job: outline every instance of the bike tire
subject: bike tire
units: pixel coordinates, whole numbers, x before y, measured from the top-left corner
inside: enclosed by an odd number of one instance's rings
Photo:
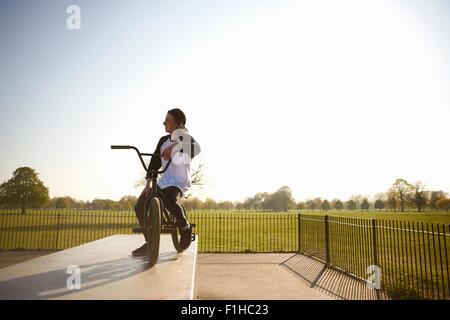
[[[180,235],[178,231],[178,228],[174,228],[176,229],[172,232],[172,241],[175,248],[178,253],[185,251],[181,248],[180,243]]]
[[[147,247],[147,254],[148,260],[150,267],[154,266],[157,262],[159,254],[160,245],[161,223],[161,205],[160,200],[156,197],[152,197],[149,202],[148,218],[147,220],[149,224],[147,231],[149,236],[150,243]]]

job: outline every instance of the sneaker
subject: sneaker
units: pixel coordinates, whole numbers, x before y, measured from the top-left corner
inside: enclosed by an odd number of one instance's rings
[[[132,255],[135,256],[142,256],[147,255],[147,251],[148,243],[145,243],[145,244],[138,248],[133,251],[132,250]]]
[[[190,245],[192,236],[192,232],[193,228],[192,225],[188,224],[188,225],[180,229],[180,246],[182,250],[186,250]]]

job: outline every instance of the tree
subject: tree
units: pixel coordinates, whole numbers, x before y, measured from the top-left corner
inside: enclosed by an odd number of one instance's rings
[[[26,214],[26,209],[31,206],[40,206],[49,201],[49,190],[38,177],[38,173],[33,169],[29,167],[18,167],[13,173],[13,177],[0,185],[0,203],[16,206],[20,206],[22,210],[22,214]]]
[[[446,212],[448,212],[450,208],[450,198],[442,198],[438,200],[436,204],[439,209],[446,210]]]
[[[315,203],[315,207],[320,209],[321,207],[322,202],[322,198],[321,197],[317,197],[313,199],[314,203]]]
[[[378,192],[380,193],[376,193],[374,197],[375,199],[379,199],[383,201],[384,203],[387,199],[387,193],[385,192]]]
[[[396,192],[393,188],[390,188],[387,193],[387,205],[391,210],[392,211],[396,212],[397,205],[397,201]]]
[[[232,207],[234,207],[232,202],[230,201],[222,201],[217,203],[217,208],[223,210],[230,210],[234,208]]]
[[[215,200],[211,198],[207,198],[204,202],[205,208],[211,210],[215,209],[217,205]]]
[[[265,198],[267,197],[268,193],[266,192],[259,192],[255,194],[254,199],[254,205],[256,210],[261,209],[262,207],[262,203],[263,203]]]
[[[317,204],[314,200],[310,199],[306,201],[306,208],[312,211],[316,209],[317,209]]]
[[[338,210],[338,211],[342,210],[344,206],[342,201],[341,201],[337,199],[336,198],[333,202],[333,205],[334,209]]]
[[[347,204],[347,209],[352,211],[356,209],[356,204],[354,200],[349,200],[348,202],[347,200],[346,206]]]
[[[291,188],[287,186],[284,186],[280,188],[274,193],[275,206],[275,210],[278,211],[283,211],[287,212],[288,210],[293,208],[295,204],[295,200],[293,196],[292,197],[292,192]]]
[[[132,195],[125,195],[127,196],[122,196],[119,201],[119,202],[121,209],[128,210],[134,210],[134,205],[135,205],[137,201],[137,197]]]
[[[254,208],[254,198],[252,197],[247,197],[244,201],[242,205],[243,208],[247,210],[250,210],[253,206]]]
[[[325,211],[328,211],[330,209],[330,205],[329,201],[325,199],[325,201],[324,199],[321,205],[321,209]]]
[[[411,184],[406,181],[405,179],[399,178],[400,179],[396,179],[392,187],[393,189],[397,194],[398,198],[400,202],[400,206],[401,212],[404,212],[404,209],[406,201],[408,197],[408,193],[410,192],[411,188]]]
[[[269,196],[267,192],[258,192],[252,197],[250,197],[246,198],[243,204],[241,204],[243,208],[245,208],[249,210],[253,208],[256,210],[261,210],[259,209],[263,208],[263,204],[266,199],[268,199],[268,195]]]
[[[288,211],[288,209],[292,209],[295,205],[295,201],[292,195],[291,189],[287,186],[283,186],[275,192],[271,194],[266,194],[262,203],[263,209],[268,209],[276,211]]]
[[[441,200],[439,199],[444,199],[447,197],[447,193],[446,193],[441,190],[437,191],[431,191],[430,194],[429,204],[431,209],[436,210],[438,210],[437,201]]]
[[[384,208],[385,206],[385,204],[383,200],[379,198],[375,201],[374,205],[375,209],[380,210]]]
[[[298,202],[295,206],[296,209],[301,210],[305,210],[306,206],[305,203],[300,201],[301,202]]]
[[[378,192],[380,193],[376,193],[374,197],[375,200],[374,205],[375,209],[380,210],[384,208],[385,208],[387,212],[387,208],[386,204],[388,200],[388,193],[386,192]]]
[[[52,200],[55,207],[56,208],[60,209],[63,208],[72,208],[75,206],[76,202],[74,199],[68,196],[64,197],[56,197]]]
[[[349,199],[353,201],[355,205],[355,209],[361,208],[360,207],[364,197],[361,195],[352,195]]]
[[[411,202],[415,204],[419,212],[423,211],[424,206],[425,207],[428,197],[429,192],[425,190],[425,186],[422,182],[418,181],[412,187],[411,198]]]
[[[364,210],[368,210],[370,206],[370,204],[367,198],[364,198],[362,201],[361,205],[361,209]]]

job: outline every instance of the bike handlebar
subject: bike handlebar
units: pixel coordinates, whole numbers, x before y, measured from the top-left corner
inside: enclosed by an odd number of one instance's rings
[[[111,149],[130,149],[131,147],[132,146],[124,145],[111,145]]]
[[[160,156],[160,154],[156,153],[141,153],[136,147],[127,145],[111,145],[111,149],[133,149],[136,151],[143,166],[145,171],[146,171],[147,173],[148,169],[143,160],[142,156],[151,156],[155,155],[156,156]],[[172,160],[173,159],[169,159],[169,161],[164,169],[160,171],[155,170],[157,174],[161,174],[165,172],[170,164]]]

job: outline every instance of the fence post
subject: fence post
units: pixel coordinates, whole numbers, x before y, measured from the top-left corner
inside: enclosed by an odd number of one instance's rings
[[[327,215],[325,215],[325,221],[324,219],[325,225],[325,240],[326,258],[326,264],[330,264],[330,248],[329,229],[329,216]]]
[[[376,228],[376,220],[374,219],[372,219],[372,238],[373,248],[373,252],[374,266],[375,264],[378,268],[378,262],[377,245]]]
[[[59,233],[60,225],[60,213],[58,209],[57,213],[58,211],[57,220],[57,228],[56,233],[55,246],[54,244],[55,250],[58,250]]]
[[[298,213],[298,252],[301,252],[301,215],[302,214]]]
[[[381,271],[380,270],[380,268],[378,264],[377,240],[376,233],[376,219],[372,219],[372,236],[373,254],[374,264],[376,267],[377,272]],[[379,292],[381,288],[375,285],[377,300],[380,300],[380,292]],[[376,285],[377,283],[381,285],[381,275],[382,274],[378,273],[376,275],[377,279],[376,277]]]

